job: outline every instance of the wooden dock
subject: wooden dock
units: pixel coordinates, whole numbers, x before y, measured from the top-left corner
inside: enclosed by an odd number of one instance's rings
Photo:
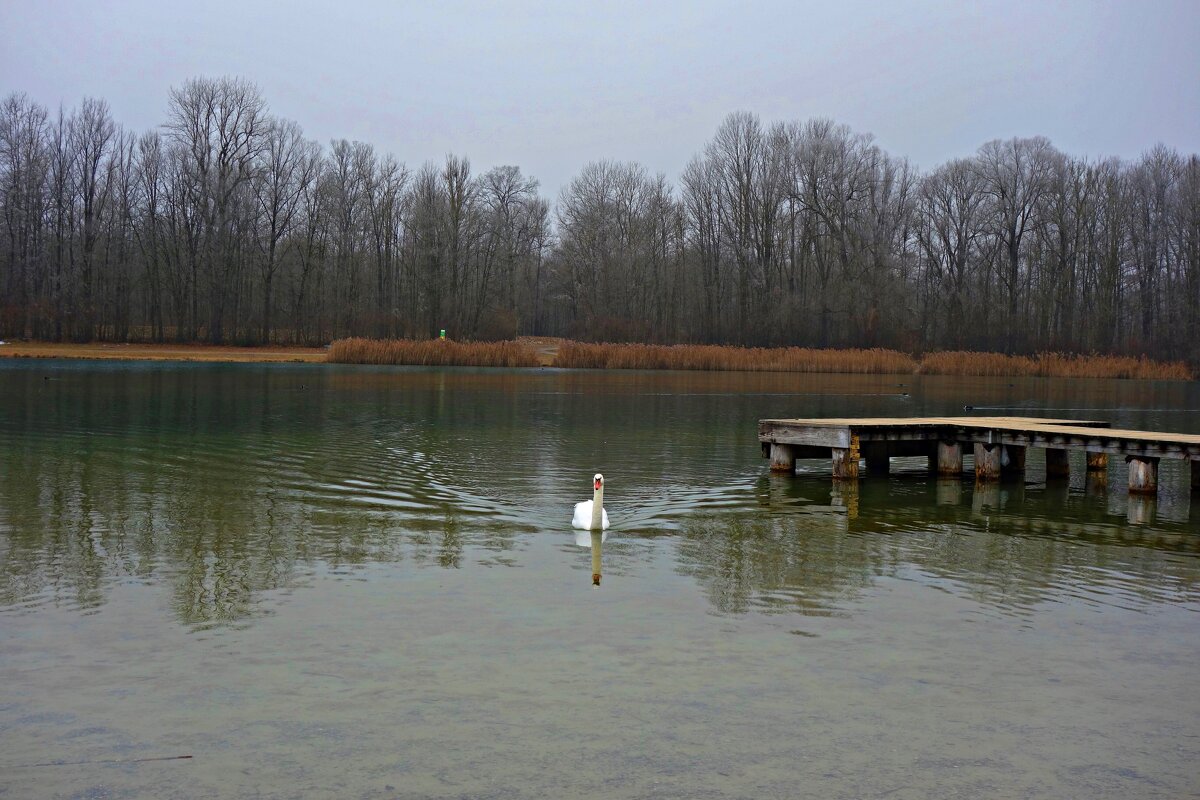
[[[1087,471],[1106,471],[1109,455],[1123,456],[1129,466],[1129,492],[1151,494],[1157,492],[1159,460],[1165,457],[1190,461],[1192,489],[1200,489],[1200,435],[1113,429],[1108,422],[1024,417],[922,417],[898,418],[768,419],[759,421],[759,441],[773,471],[794,472],[797,458],[831,458],[834,479],[851,480],[859,478],[860,459],[865,461],[869,472],[887,473],[890,457],[927,456],[931,472],[948,477],[959,476],[963,468],[963,447],[972,447],[976,481],[988,482],[1024,472],[1028,447],[1045,449],[1047,480],[1069,478],[1069,451],[1085,451]]]

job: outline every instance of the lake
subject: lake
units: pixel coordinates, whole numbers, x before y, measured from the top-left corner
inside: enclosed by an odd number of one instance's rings
[[[930,481],[923,459],[894,460],[890,476],[866,476],[855,491],[832,484],[828,462],[801,461],[798,476],[770,476],[755,435],[759,417],[985,413],[1109,419],[1116,426],[1200,433],[1200,384],[1083,380],[696,373],[467,370],[313,366],[0,361],[0,797],[334,797],[1175,798],[1200,792],[1200,505],[1181,462],[1163,461],[1158,500],[1130,503],[1121,460],[1111,459],[1108,487],[1086,482],[1077,453],[1070,485],[1046,485],[1040,452],[1032,450],[1024,481],[976,491],[972,480]],[[611,528],[602,548],[603,582],[593,587],[590,540],[569,528],[574,502],[591,498],[593,472],[603,472]]]

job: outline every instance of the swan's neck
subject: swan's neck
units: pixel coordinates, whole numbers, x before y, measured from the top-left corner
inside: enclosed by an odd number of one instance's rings
[[[594,490],[590,530],[602,530],[603,498],[603,486]]]

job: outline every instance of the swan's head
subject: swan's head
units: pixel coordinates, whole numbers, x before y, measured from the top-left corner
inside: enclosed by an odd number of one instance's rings
[[[604,483],[604,479],[602,474],[598,473],[594,475],[594,490],[598,491],[602,488]]]

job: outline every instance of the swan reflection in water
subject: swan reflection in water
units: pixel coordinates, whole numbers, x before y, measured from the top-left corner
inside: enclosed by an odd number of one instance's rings
[[[576,544],[581,547],[590,547],[592,551],[592,585],[599,586],[601,579],[601,565],[602,543],[607,539],[608,533],[597,530],[588,531],[577,530],[574,535]]]

